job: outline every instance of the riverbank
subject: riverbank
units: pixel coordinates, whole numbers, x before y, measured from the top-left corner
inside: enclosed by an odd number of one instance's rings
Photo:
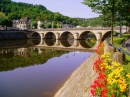
[[[93,65],[95,61],[98,57],[98,56],[95,52],[90,58],[83,63],[80,67],[76,69],[65,83],[55,95],[54,97],[92,97],[90,91],[91,84],[92,84],[94,80],[95,78],[96,80],[97,74],[93,69]]]

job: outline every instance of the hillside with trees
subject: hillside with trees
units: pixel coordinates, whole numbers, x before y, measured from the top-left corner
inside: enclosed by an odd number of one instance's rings
[[[80,22],[77,18],[71,18],[67,16],[65,16],[61,14],[58,12],[52,12],[48,10],[45,6],[41,5],[35,5],[26,3],[18,2],[14,2],[10,0],[0,0],[0,21],[1,23],[3,19],[13,20],[20,19],[26,17],[27,17],[33,20],[33,21],[37,21],[39,20],[49,22],[55,21],[53,22],[55,23],[59,22],[60,23],[62,22],[64,24],[69,23],[67,24],[71,24],[75,26],[81,24],[81,20]],[[3,25],[2,23],[1,25]]]

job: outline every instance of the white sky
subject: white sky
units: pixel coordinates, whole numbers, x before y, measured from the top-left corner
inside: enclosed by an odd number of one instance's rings
[[[87,5],[85,5],[80,2],[83,2],[83,0],[13,0],[11,1],[18,2],[23,2],[31,4],[40,4],[44,6],[49,10],[53,12],[58,12],[62,14],[63,15],[71,17],[75,17],[86,18],[98,17],[99,15],[91,11],[91,7],[90,9]]]

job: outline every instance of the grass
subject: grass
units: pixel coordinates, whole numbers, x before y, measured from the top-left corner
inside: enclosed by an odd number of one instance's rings
[[[130,34],[123,34],[122,37],[114,37],[113,39],[114,45],[121,48],[125,51],[128,52],[123,46],[122,48],[122,44],[128,39],[130,39]],[[126,54],[125,53],[126,60],[126,64],[130,66],[130,56]]]

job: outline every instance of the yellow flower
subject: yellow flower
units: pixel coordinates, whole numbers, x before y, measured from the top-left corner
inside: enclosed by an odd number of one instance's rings
[[[111,85],[114,83],[117,83],[117,80],[113,78],[108,78],[107,80],[108,84],[112,84]]]
[[[108,65],[107,67],[106,65],[106,69],[111,69],[109,70],[113,69],[113,66]]]
[[[123,67],[119,67],[116,69],[120,72],[124,70]]]
[[[105,58],[105,54],[104,54],[100,57],[104,59]]]
[[[121,84],[119,85],[120,87],[121,92],[125,92],[127,87],[127,84]]]
[[[130,78],[130,74],[129,72],[126,76],[129,78]]]
[[[112,62],[113,65],[116,66],[120,66],[120,63],[116,62]]]
[[[120,73],[116,73],[114,77],[117,79],[118,78],[121,76]]]
[[[113,73],[109,73],[111,74],[108,74],[108,78],[112,78],[113,77]]]
[[[126,80],[122,77],[120,77],[118,81],[118,84],[125,84],[126,82]]]

